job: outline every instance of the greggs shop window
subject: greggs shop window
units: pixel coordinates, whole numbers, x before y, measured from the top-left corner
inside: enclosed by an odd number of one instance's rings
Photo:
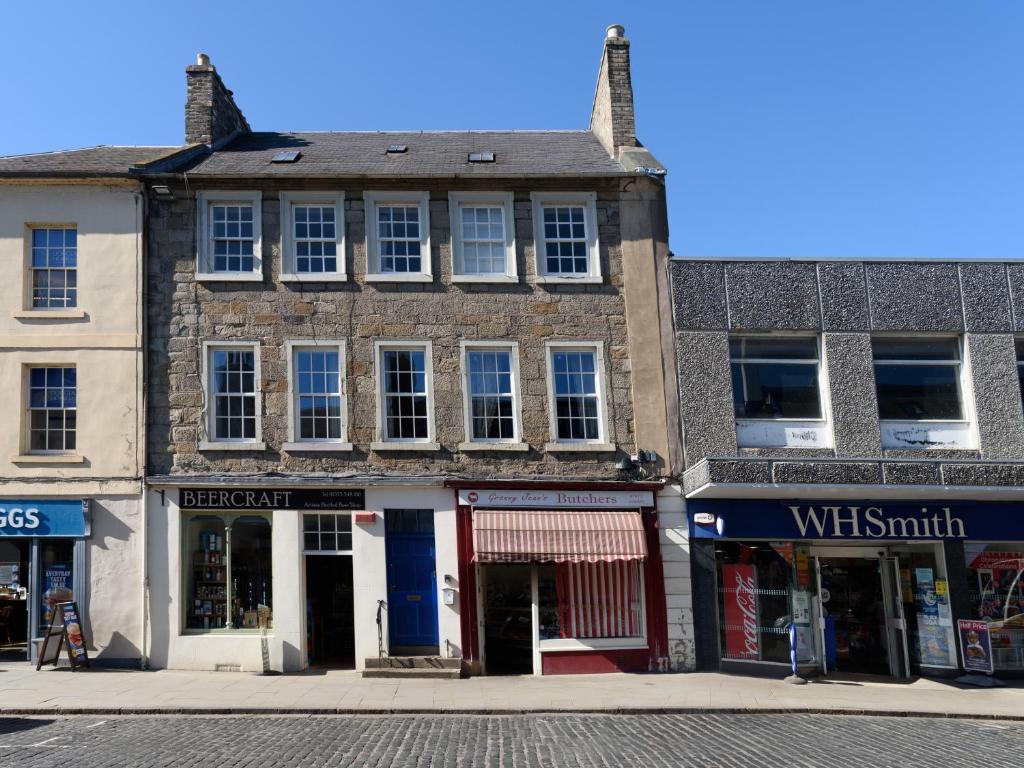
[[[269,516],[255,514],[205,513],[184,515],[183,523],[187,567],[184,574],[185,586],[186,629],[192,631],[246,631],[272,628],[272,583],[271,522]]]
[[[972,618],[986,620],[990,623],[994,665],[996,670],[1024,671],[1024,543],[1001,543],[990,544],[965,544],[969,598],[972,609]]]
[[[783,545],[773,546],[770,542],[752,543],[721,541],[716,543],[716,552],[721,659],[730,660],[790,663],[790,646],[788,627],[791,620],[791,557]]]

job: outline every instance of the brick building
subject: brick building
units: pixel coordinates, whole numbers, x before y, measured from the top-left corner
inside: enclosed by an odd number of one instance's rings
[[[480,672],[559,672],[662,668],[685,664],[686,598],[665,593],[661,551],[680,570],[679,550],[658,528],[658,514],[682,516],[659,480],[672,462],[664,392],[675,381],[665,325],[667,237],[663,168],[636,139],[628,41],[614,25],[604,43],[590,127],[581,131],[254,133],[207,56],[187,68],[186,147],[170,160],[147,166],[147,436],[150,662],[157,667],[301,669],[309,664],[366,665],[382,648],[394,655],[438,657],[441,667]]]

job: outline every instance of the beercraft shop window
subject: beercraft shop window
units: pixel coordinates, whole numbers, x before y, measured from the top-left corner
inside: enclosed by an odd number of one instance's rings
[[[364,192],[367,245],[367,280],[429,282],[431,278],[431,259],[429,237],[429,194],[425,192]]]
[[[596,220],[596,193],[532,193],[538,282],[569,282],[573,281],[600,282],[601,277]]]
[[[738,336],[730,339],[730,359],[735,417],[739,419],[777,419],[816,420],[822,417],[821,401],[819,389],[819,360],[817,338],[801,337]]]
[[[1024,671],[1024,542],[1012,543],[965,543],[967,567],[967,590],[972,611],[971,618],[990,621],[995,670]]]
[[[449,206],[453,255],[453,282],[481,281],[514,281],[516,274],[513,204],[513,193],[463,193],[451,192],[449,196]]]
[[[199,233],[197,240],[199,245],[197,278],[211,280],[262,280],[261,239],[261,192],[200,192],[198,196],[199,216]]]
[[[884,420],[915,421],[932,420],[946,421],[961,420],[963,416],[960,388],[961,357],[959,340],[955,338],[923,338],[909,339],[875,338],[872,342],[880,418]]]
[[[352,549],[352,519],[350,514],[329,513],[331,514],[303,514],[303,523],[304,550],[308,552],[328,552],[351,553]]]
[[[28,411],[29,428],[28,449],[30,453],[72,453],[77,447],[77,373],[75,367],[30,367],[28,371],[29,404]]]
[[[541,647],[558,645],[557,641],[571,640],[608,642],[616,640],[641,641],[645,636],[643,562],[638,560],[588,563],[564,563],[537,566],[539,636]]]
[[[344,252],[344,194],[340,192],[325,193],[311,192],[281,192],[282,238],[283,259],[281,279],[289,281],[340,281],[346,279]]]
[[[68,309],[77,307],[77,228],[48,227],[31,229],[32,308],[46,310]]]
[[[463,348],[468,438],[470,442],[495,443],[514,443],[518,438],[518,418],[515,346],[465,346]]]
[[[581,442],[600,443],[604,438],[604,422],[602,395],[603,360],[598,346],[559,346],[549,345],[549,365],[553,410],[553,431],[556,442]]]
[[[732,660],[790,663],[790,646],[787,626],[791,620],[791,592],[792,568],[786,557],[768,543],[745,543],[721,541],[716,543],[716,556],[718,595],[718,613],[721,659]]]
[[[185,542],[184,572],[186,601],[185,629],[195,631],[223,631],[272,629],[272,585],[271,524],[269,517],[255,514],[203,513],[183,515]]]
[[[260,433],[258,356],[256,344],[245,343],[234,345],[211,345],[206,347],[206,353],[209,419],[209,432],[213,441],[220,443],[255,443]]]
[[[433,431],[430,356],[430,344],[405,345],[378,345],[377,357],[379,374],[379,420],[381,437],[384,442],[427,442],[432,439]]]

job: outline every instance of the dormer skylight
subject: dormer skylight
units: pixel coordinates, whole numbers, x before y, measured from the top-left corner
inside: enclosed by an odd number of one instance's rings
[[[473,152],[468,154],[468,162],[473,163],[491,163],[495,162],[495,153],[492,151],[485,151],[483,152]]]

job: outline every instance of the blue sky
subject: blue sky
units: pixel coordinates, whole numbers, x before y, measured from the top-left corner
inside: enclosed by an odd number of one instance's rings
[[[639,137],[668,168],[671,245],[677,254],[694,256],[1017,257],[1024,253],[1024,4],[1017,0],[679,0],[675,2],[404,2],[223,2],[185,6],[99,1],[92,3],[6,3],[4,36],[6,119],[0,120],[0,155],[99,144],[178,144],[183,138],[184,68],[199,50],[208,52],[256,130],[335,130],[493,128],[586,128],[605,25],[622,22],[631,41]]]

